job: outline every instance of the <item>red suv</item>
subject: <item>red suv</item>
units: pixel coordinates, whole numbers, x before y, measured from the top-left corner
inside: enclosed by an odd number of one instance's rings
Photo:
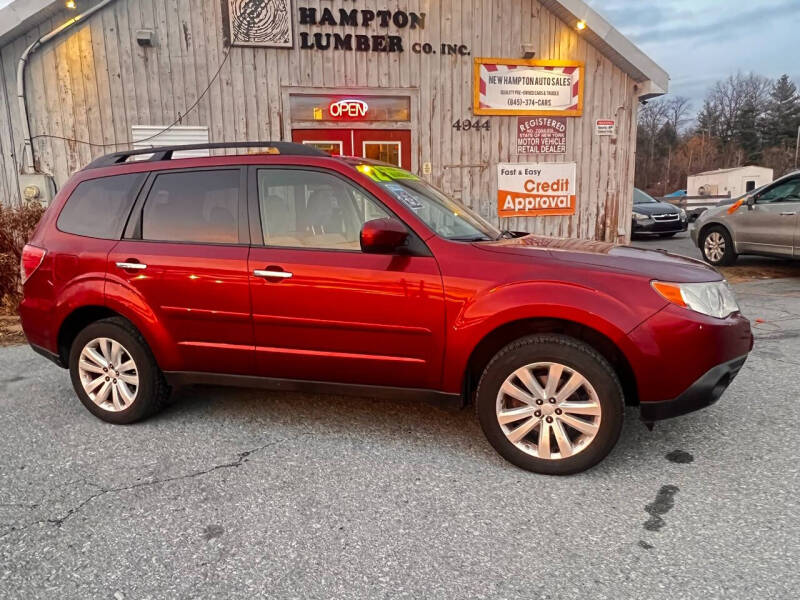
[[[545,238],[502,231],[409,172],[383,164],[329,156],[305,145],[261,143],[248,154],[178,159],[172,154],[187,147],[116,153],[97,160],[73,176],[49,208],[23,255],[24,300],[20,310],[25,333],[34,349],[70,371],[76,393],[90,412],[111,423],[132,423],[160,409],[173,386],[184,384],[228,384],[286,390],[323,390],[367,396],[393,395],[474,401],[482,428],[497,452],[519,467],[543,473],[570,474],[594,465],[609,453],[620,435],[625,404],[636,406],[646,424],[713,404],[742,367],[753,344],[749,323],[740,313],[732,292],[717,271],[693,260],[598,242]],[[202,148],[251,147],[245,144],[211,144]]]

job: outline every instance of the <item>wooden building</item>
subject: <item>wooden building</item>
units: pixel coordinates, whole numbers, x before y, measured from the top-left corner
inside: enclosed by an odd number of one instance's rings
[[[51,0],[15,0],[0,12],[0,55],[3,79],[0,89],[0,200],[16,203],[38,191],[46,196],[48,175],[57,186],[94,157],[123,147],[194,141],[291,140],[314,144],[330,151],[381,159],[408,168],[505,228],[560,236],[619,241],[629,238],[638,103],[667,91],[668,75],[581,0],[103,0],[77,0],[74,10]],[[78,15],[79,20],[31,50],[23,64],[24,102],[30,134],[26,135],[17,82],[20,60],[30,45]],[[522,189],[507,190],[508,164],[535,164],[519,182]],[[529,199],[564,180],[564,202],[557,205]],[[504,194],[517,209],[502,211]]]

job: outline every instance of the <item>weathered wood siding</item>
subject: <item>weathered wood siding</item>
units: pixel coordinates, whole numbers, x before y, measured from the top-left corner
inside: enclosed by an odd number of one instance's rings
[[[297,7],[363,8],[413,11],[427,14],[425,29],[402,30],[405,53],[386,53],[300,50],[297,35],[294,49],[233,48],[230,59],[200,105],[182,118],[185,125],[208,125],[212,141],[292,138],[284,123],[284,86],[328,88],[406,88],[420,100],[413,143],[415,169],[432,162],[431,181],[496,222],[496,166],[498,162],[575,161],[578,166],[578,211],[574,216],[505,219],[503,227],[562,236],[614,240],[629,235],[633,180],[637,103],[633,80],[566,24],[533,0],[299,0],[292,3],[297,34]],[[34,139],[38,167],[55,176],[58,185],[93,157],[128,143],[131,125],[168,125],[196,101],[228,51],[222,4],[219,0],[119,0],[34,54],[26,74],[32,135],[45,133],[100,144],[104,147],[49,138]],[[537,59],[578,59],[586,64],[584,117],[568,119],[567,155],[516,157],[516,117],[491,117],[491,131],[461,133],[450,127],[455,120],[472,116],[473,56],[519,58],[523,43],[534,44]],[[2,198],[16,198],[17,156],[22,144],[17,108],[15,75],[18,58],[28,44],[68,18],[65,12],[0,49],[6,91],[0,99],[0,149],[4,155],[0,191]],[[409,49],[414,42],[468,44],[472,56],[419,55]],[[594,119],[609,117],[617,118],[618,138],[598,137],[594,132]],[[138,46],[134,37],[138,29],[155,29],[157,42],[151,49]],[[312,31],[344,33],[342,28],[314,27]]]

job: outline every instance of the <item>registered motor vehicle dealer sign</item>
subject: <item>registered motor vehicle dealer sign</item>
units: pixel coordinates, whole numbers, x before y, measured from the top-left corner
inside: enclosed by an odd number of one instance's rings
[[[530,217],[554,215],[573,215],[576,210],[576,163],[506,163],[498,165],[498,217]]]
[[[567,119],[562,117],[518,117],[517,130],[517,154],[521,155],[534,154],[562,154],[566,152]]]

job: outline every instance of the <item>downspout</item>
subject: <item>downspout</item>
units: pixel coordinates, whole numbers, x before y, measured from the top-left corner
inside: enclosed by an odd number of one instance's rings
[[[48,33],[42,36],[25,49],[18,62],[17,75],[17,92],[24,143],[22,160],[23,164],[23,173],[34,173],[34,159],[24,82],[26,65],[31,54],[47,43],[78,22],[86,19],[115,0],[103,0],[97,5],[70,19],[60,26]]]

